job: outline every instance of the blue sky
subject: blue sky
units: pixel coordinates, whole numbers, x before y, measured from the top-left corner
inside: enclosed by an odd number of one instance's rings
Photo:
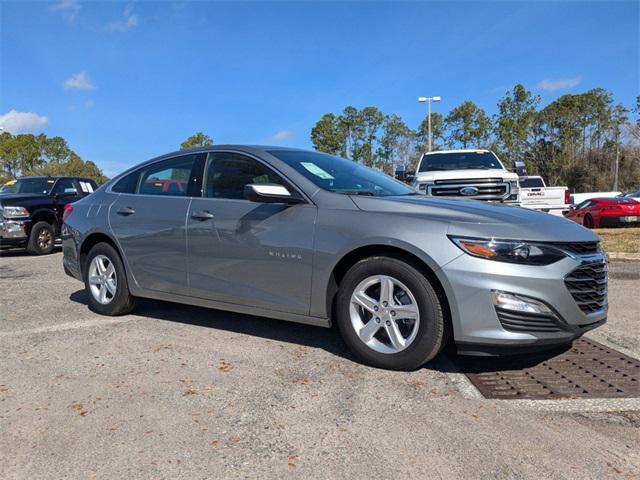
[[[561,95],[601,86],[613,92],[615,99],[630,108],[639,92],[640,2],[170,2],[83,2],[68,0],[53,2],[1,1],[0,125],[11,131],[62,135],[83,158],[95,161],[110,176],[138,162],[177,149],[182,140],[196,131],[205,131],[218,143],[261,143],[310,147],[309,132],[316,120],[327,111],[339,112],[345,105],[380,107],[385,113],[399,113],[412,128],[425,116],[424,105],[416,102],[419,95],[442,95],[443,101],[435,109],[444,113],[467,98],[494,114],[497,100],[513,85],[521,82],[548,102]]]

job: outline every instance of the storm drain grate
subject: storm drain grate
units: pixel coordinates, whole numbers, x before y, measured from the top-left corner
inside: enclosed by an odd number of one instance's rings
[[[575,341],[570,349],[553,357],[529,357],[525,359],[510,359],[506,358],[490,359],[477,358],[472,360],[468,357],[458,365],[485,398],[498,399],[561,399],[584,398],[627,398],[640,397],[640,361],[594,341],[583,338]]]

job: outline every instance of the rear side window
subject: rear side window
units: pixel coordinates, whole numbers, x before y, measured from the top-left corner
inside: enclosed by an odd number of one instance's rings
[[[136,192],[137,185],[139,176],[141,171],[137,170],[120,179],[112,188],[112,191],[118,193],[127,193],[132,194]]]
[[[281,177],[255,159],[234,153],[216,153],[209,155],[207,170],[204,187],[204,193],[206,197],[215,198],[238,199],[244,199],[244,187],[248,184],[274,184],[285,185]]]
[[[197,155],[186,155],[173,158],[152,164],[135,171],[127,175],[121,179],[112,187],[112,191],[116,193],[121,193],[169,196],[187,196],[189,181],[191,177]]]
[[[544,184],[541,178],[527,178],[523,179],[519,180],[520,187],[525,188],[543,188]]]

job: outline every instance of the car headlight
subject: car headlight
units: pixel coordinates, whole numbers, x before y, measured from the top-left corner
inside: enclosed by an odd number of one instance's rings
[[[1,210],[3,217],[7,219],[16,218],[24,218],[29,217],[29,213],[27,209],[23,207],[11,206],[4,206]]]
[[[510,188],[510,192],[517,192],[519,189],[519,184],[517,180],[513,180],[509,181]]]
[[[480,238],[457,237],[451,236],[449,238],[462,250],[466,253],[473,256],[490,260],[502,262],[530,265],[548,265],[558,261],[566,257],[565,253],[559,249],[550,245],[513,240],[484,239]]]

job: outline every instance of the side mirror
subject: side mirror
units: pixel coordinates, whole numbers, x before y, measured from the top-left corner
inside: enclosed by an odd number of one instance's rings
[[[267,203],[299,203],[302,201],[298,198],[293,196],[286,187],[276,184],[247,184],[244,188],[244,197],[252,202]]]
[[[524,162],[522,161],[515,161],[514,164],[514,171],[520,176],[526,176],[526,166]]]
[[[400,181],[404,182],[405,180],[405,169],[404,165],[400,165],[396,168],[395,173],[395,178]]]

